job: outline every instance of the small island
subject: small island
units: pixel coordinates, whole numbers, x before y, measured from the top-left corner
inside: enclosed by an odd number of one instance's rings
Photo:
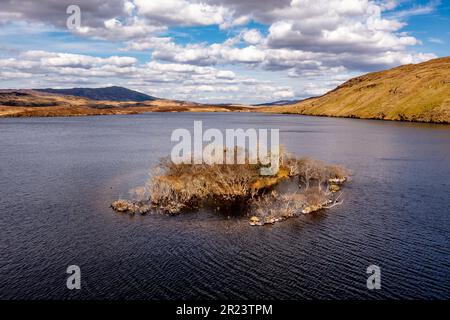
[[[304,214],[309,214],[324,209],[330,208],[342,203],[342,186],[348,179],[350,171],[340,166],[327,164],[321,161],[305,157],[297,157],[291,154],[282,153],[280,160],[280,168],[277,174],[272,176],[260,176],[261,164],[176,164],[168,158],[163,158],[153,171],[152,176],[145,186],[135,190],[143,200],[133,201],[122,199],[112,202],[111,207],[117,212],[143,215],[154,212],[158,212],[173,215],[200,208],[209,208],[215,211],[230,214],[242,213],[249,221],[250,225],[257,226],[271,224]]]

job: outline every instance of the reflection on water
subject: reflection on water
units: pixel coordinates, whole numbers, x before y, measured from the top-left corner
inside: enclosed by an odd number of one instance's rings
[[[327,298],[450,298],[450,218],[449,214],[450,130],[448,126],[280,115],[215,114],[155,114],[72,118],[0,119],[0,178],[2,183],[0,202],[0,298],[113,298],[146,299],[206,298],[274,298],[279,299]],[[236,216],[228,217],[210,212],[192,212],[174,217],[159,215],[131,217],[114,213],[109,207],[112,200],[129,196],[127,191],[146,182],[150,168],[171,150],[170,134],[174,128],[192,128],[194,120],[203,120],[204,127],[229,128],[279,128],[281,141],[289,151],[343,165],[354,172],[352,182],[346,185],[344,204],[331,210],[265,227],[251,228],[246,221]],[[78,264],[82,271],[82,291],[72,292],[65,288],[66,266]],[[380,265],[382,273],[382,291],[369,291],[366,287],[366,267],[372,264]]]

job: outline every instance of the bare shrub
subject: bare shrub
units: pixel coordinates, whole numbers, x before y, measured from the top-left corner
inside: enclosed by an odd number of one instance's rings
[[[346,168],[339,166],[335,165],[331,165],[327,167],[328,174],[328,178],[331,179],[346,179],[350,174],[350,173]]]
[[[272,223],[305,213],[310,213],[325,208],[330,208],[343,202],[338,201],[342,194],[335,195],[340,189],[337,185],[343,183],[349,174],[345,168],[333,165],[328,165],[321,161],[304,157],[299,159],[293,155],[282,152],[280,159],[280,169],[276,176],[260,176],[261,163],[251,164],[246,160],[246,164],[176,164],[168,158],[163,158],[153,171],[151,178],[143,188],[138,188],[133,191],[141,200],[137,202],[131,202],[124,200],[116,201],[112,206],[119,212],[148,212],[150,206],[170,214],[175,214],[187,209],[194,209],[211,203],[216,208],[238,207],[237,204],[245,204],[244,208],[237,210],[246,212],[250,216],[251,224],[258,225]],[[274,191],[285,178],[292,182],[295,190],[282,192]]]
[[[330,194],[327,192],[319,190],[311,189],[309,189],[304,191],[304,195],[306,200],[306,203],[311,206],[322,206],[327,204],[330,200]]]
[[[265,194],[253,199],[252,198],[250,214],[265,219],[266,221],[272,219],[285,219],[299,215],[301,213],[301,209],[305,206],[306,200],[303,194],[299,193],[287,193],[283,194],[274,191]]]
[[[298,167],[298,160],[294,155],[290,154],[285,154],[282,162],[281,165],[288,170],[289,174],[289,176],[298,176],[299,172]]]
[[[160,161],[152,178],[147,185],[151,198],[152,203],[161,208],[167,210],[171,213],[177,212],[184,208],[191,208],[206,200],[213,200],[219,204],[246,199],[252,195],[252,185],[254,181],[260,178],[259,173],[259,164],[253,164],[230,165],[226,164],[175,164],[169,158],[165,158]]]

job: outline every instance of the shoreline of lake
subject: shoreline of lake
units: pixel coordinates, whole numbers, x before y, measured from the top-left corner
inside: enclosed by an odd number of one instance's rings
[[[0,107],[0,118],[26,118],[79,117],[133,115],[151,113],[241,113],[250,113],[271,114],[313,117],[336,118],[364,120],[374,120],[388,122],[413,123],[435,124],[442,125],[449,125],[450,121],[446,121],[438,122],[432,121],[383,119],[375,117],[342,116],[336,115],[307,114],[290,112],[269,112],[266,106],[263,111],[258,111],[258,108],[264,109],[261,107],[252,107],[242,106],[240,110],[236,110],[235,106],[231,107],[219,105],[212,105],[208,107],[188,107],[192,110],[180,110],[176,107],[172,108],[137,107],[129,108],[119,108],[101,109],[87,108],[75,111],[62,108],[58,109],[45,107],[25,108],[14,107],[12,112],[6,107]]]

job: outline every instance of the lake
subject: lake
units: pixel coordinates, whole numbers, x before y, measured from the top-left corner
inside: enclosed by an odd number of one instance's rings
[[[138,115],[59,118],[20,118],[0,119],[0,299],[299,299],[450,298],[450,126],[301,116],[235,113],[151,113]],[[130,189],[144,184],[152,166],[169,153],[174,144],[170,140],[172,129],[183,128],[192,129],[194,120],[202,120],[204,128],[280,128],[280,141],[288,151],[342,165],[353,171],[352,179],[344,188],[344,204],[316,214],[288,220],[271,226],[250,227],[247,219],[239,216],[228,217],[205,211],[168,216],[158,214],[132,217],[113,212],[108,205],[119,197],[128,198]],[[73,264],[81,267],[81,290],[67,290],[66,285],[66,268]],[[381,290],[368,290],[366,269],[370,264],[381,267]]]

